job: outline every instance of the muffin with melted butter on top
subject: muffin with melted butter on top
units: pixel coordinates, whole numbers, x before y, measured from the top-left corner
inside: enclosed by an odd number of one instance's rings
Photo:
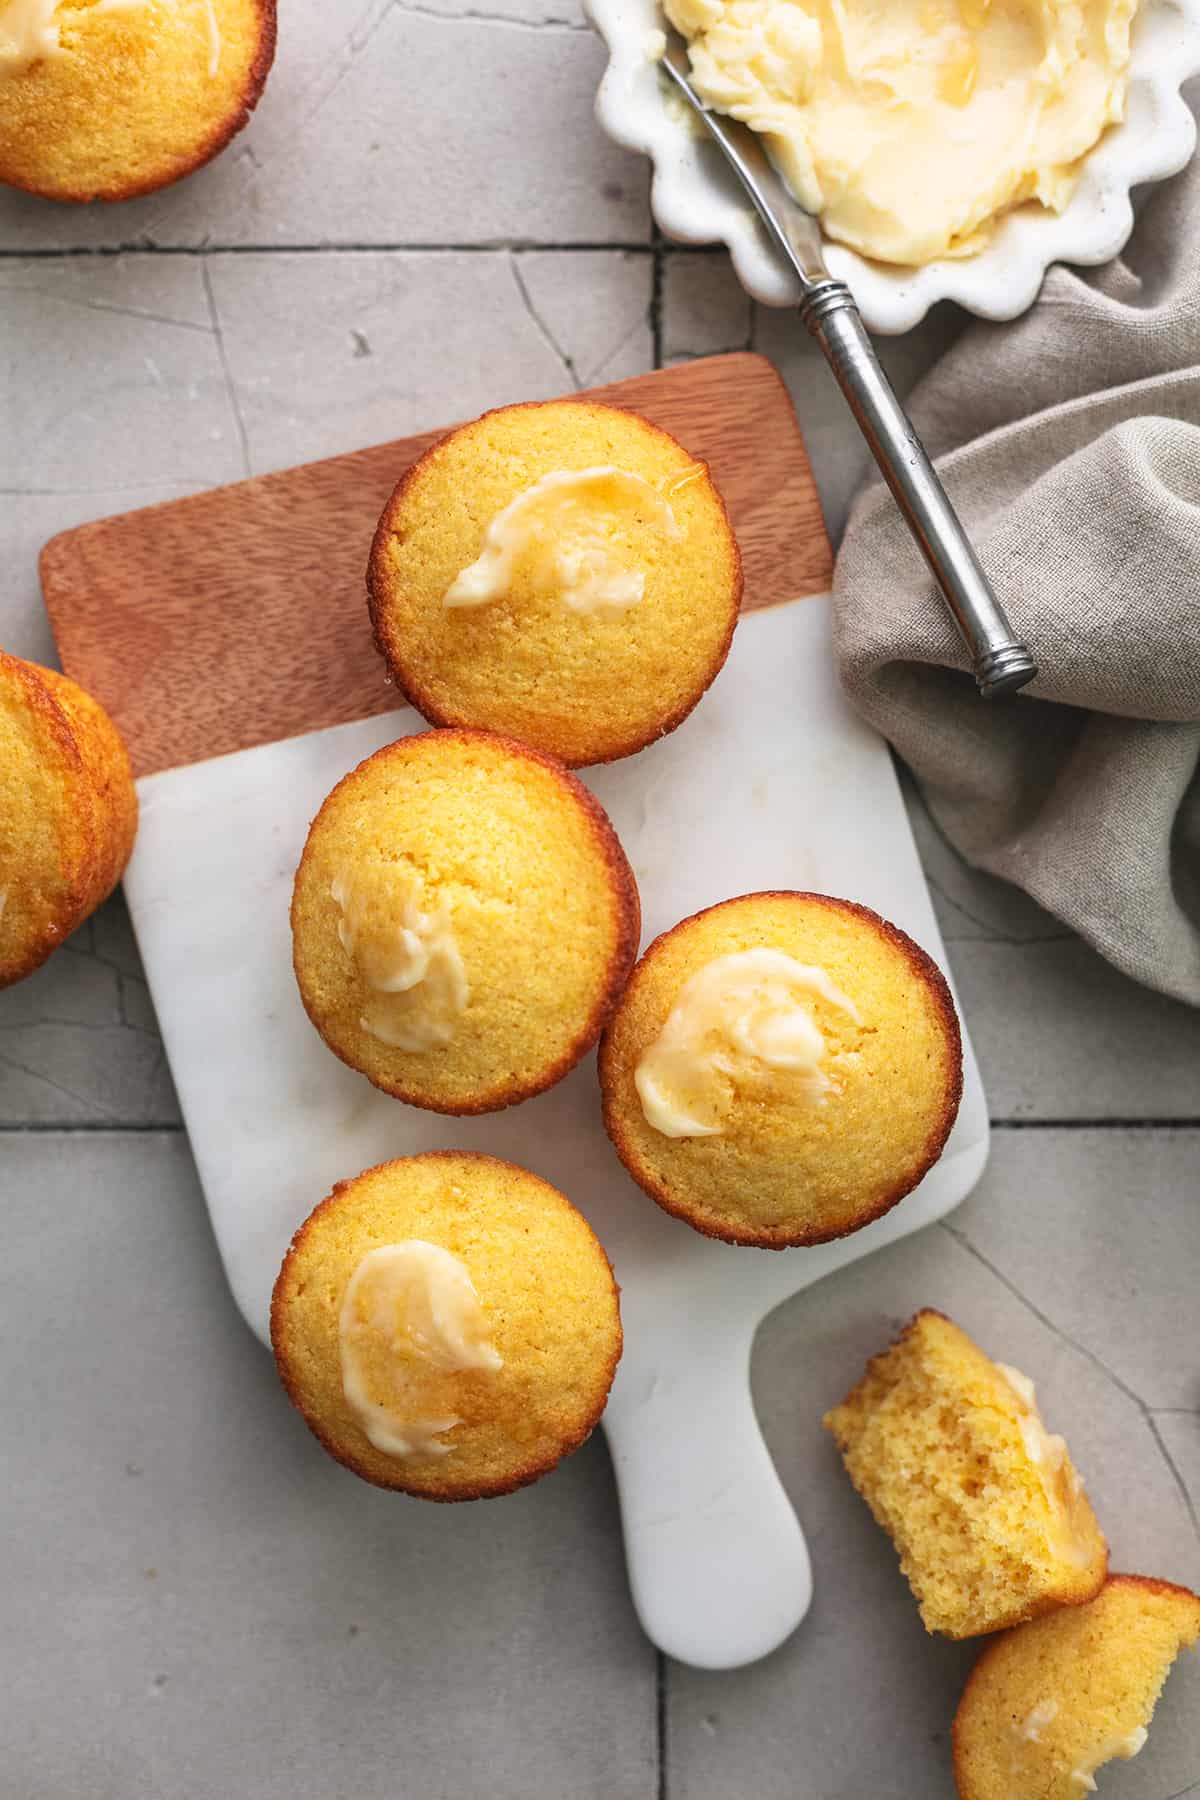
[[[61,201],[122,200],[166,186],[213,158],[246,122],[260,95],[273,58],[275,39],[275,0],[0,0],[0,181]]]
[[[959,1107],[962,1047],[954,1007],[941,972],[911,938],[867,909],[826,895],[772,891],[729,900],[685,920],[654,942],[639,963],[604,1035],[599,1062],[606,1128],[632,1177],[662,1206],[704,1234],[766,1249],[821,1242],[850,1233],[888,1210],[913,1188],[940,1154]]]
[[[636,885],[611,823],[580,780],[547,756],[482,731],[435,731],[404,738],[369,757],[332,791],[312,824],[295,882],[291,915],[295,973],[309,1017],[334,1053],[385,1091],[418,1106],[449,1113],[484,1113],[526,1098],[559,1080],[595,1042],[636,954],[641,919]]]
[[[576,767],[627,756],[680,724],[716,676],[728,652],[742,592],[741,560],[725,509],[706,469],[668,434],[633,413],[581,399],[503,407],[449,434],[410,469],[388,503],[376,534],[368,574],[370,610],[377,642],[398,685],[425,717],[437,724],[483,727],[519,738]]]
[[[603,1410],[622,1346],[617,1289],[605,1252],[585,1220],[554,1187],[517,1166],[486,1156],[444,1151],[397,1159],[338,1185],[297,1232],[274,1287],[270,1332],[280,1375],[291,1398],[328,1452],[370,1482],[434,1500],[460,1500],[502,1494],[536,1479],[587,1438]]]

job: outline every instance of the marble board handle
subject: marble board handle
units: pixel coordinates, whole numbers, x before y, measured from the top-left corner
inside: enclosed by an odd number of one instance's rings
[[[643,1628],[660,1650],[693,1666],[717,1670],[737,1667],[765,1656],[791,1634],[806,1613],[812,1594],[811,1565],[801,1528],[769,1454],[754,1413],[750,1385],[751,1329],[716,1321],[711,1330],[694,1318],[672,1344],[647,1345],[645,1332],[630,1334],[642,1349],[634,1362],[622,1365],[604,1421],[618,1482],[633,1599]]]

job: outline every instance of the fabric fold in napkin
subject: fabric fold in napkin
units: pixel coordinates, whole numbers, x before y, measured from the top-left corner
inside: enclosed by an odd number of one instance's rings
[[[1040,664],[1038,680],[1020,695],[988,703],[977,697],[963,648],[891,498],[876,479],[856,500],[838,559],[835,580],[836,645],[844,685],[854,705],[890,740],[917,776],[935,820],[969,862],[1020,885],[1125,973],[1169,995],[1200,1005],[1200,162],[1146,195],[1124,257],[1096,272],[1052,268],[1034,309],[1007,325],[974,321],[918,387],[909,408],[1010,617]]]

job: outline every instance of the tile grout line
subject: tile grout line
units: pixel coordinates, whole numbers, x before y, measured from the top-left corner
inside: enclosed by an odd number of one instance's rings
[[[648,310],[652,344],[653,367],[657,370],[663,368],[663,308],[665,269],[665,254],[661,236],[656,226],[652,248],[651,279],[651,291]]]
[[[100,1135],[185,1135],[186,1129],[182,1122],[108,1121],[85,1121],[75,1120],[62,1122],[34,1121],[23,1124],[0,1122],[0,1136]]]
[[[1200,1116],[1171,1118],[1100,1118],[992,1119],[989,1123],[992,1130],[1005,1132],[1080,1131],[1200,1132]],[[102,1120],[26,1121],[0,1121],[0,1136],[67,1134],[185,1134],[186,1128],[181,1121],[125,1121],[109,1119]]]
[[[1049,1130],[1137,1130],[1188,1131],[1200,1129],[1200,1115],[1192,1116],[1141,1117],[1125,1116],[1100,1117],[1074,1116],[1036,1118],[1017,1117],[1011,1118],[994,1118],[989,1121],[992,1130],[1010,1132]]]
[[[220,255],[234,256],[413,255],[483,255],[510,252],[532,252],[569,255],[604,252],[655,257],[666,253],[663,243],[645,240],[587,240],[552,242],[518,238],[466,242],[384,242],[237,244],[166,245],[133,240],[115,245],[44,247],[0,247],[0,264],[8,261],[109,259],[134,255],[201,258]],[[711,256],[717,253],[711,245],[672,245],[672,254]]]

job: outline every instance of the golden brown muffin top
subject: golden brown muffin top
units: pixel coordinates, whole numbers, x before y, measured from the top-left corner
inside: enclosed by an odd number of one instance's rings
[[[368,575],[371,615],[380,649],[408,699],[434,723],[480,726],[510,734],[577,766],[628,755],[682,722],[717,673],[728,651],[743,588],[740,559],[724,507],[705,468],[666,433],[633,413],[589,401],[561,401],[505,407],[451,433],[411,468],[391,498],[376,533]],[[465,575],[482,556],[493,563],[492,598],[481,604],[452,603]]]
[[[604,1035],[599,1058],[606,1127],[631,1174],[660,1204],[706,1234],[765,1248],[819,1242],[851,1232],[884,1212],[912,1188],[940,1153],[954,1119],[961,1091],[961,1047],[955,1011],[941,972],[910,938],[863,907],[822,895],[778,891],[731,899],[685,920],[655,941],[640,961]],[[716,1025],[697,1045],[706,1066],[690,1089],[678,1085],[674,1101],[717,1129],[710,1135],[668,1135],[649,1121],[643,1092],[659,1048],[676,1030],[673,1019],[690,983],[712,964],[766,949],[793,961],[808,977],[762,999],[768,1036],[801,1007],[817,1035],[818,1052],[798,1071],[795,1046],[777,1058],[752,1043],[737,1022]],[[754,1003],[748,1000],[741,1026],[754,1018]]]
[[[537,1478],[587,1437],[601,1413],[622,1347],[617,1292],[605,1252],[585,1220],[554,1187],[522,1168],[487,1156],[445,1152],[398,1159],[338,1185],[297,1232],[279,1275],[272,1304],[272,1340],[285,1388],[327,1450],[365,1479],[435,1500],[467,1499],[508,1492]],[[471,1285],[479,1308],[478,1337],[495,1355],[467,1358],[474,1366],[432,1372],[428,1358],[413,1354],[411,1334],[397,1333],[390,1349],[376,1350],[369,1375],[387,1391],[382,1362],[393,1361],[392,1392],[407,1390],[411,1417],[457,1420],[437,1434],[437,1446],[406,1455],[388,1454],[372,1442],[346,1392],[340,1325],[348,1287],[364,1258],[381,1247],[416,1242],[457,1258]]]
[[[245,123],[261,92],[275,52],[275,0],[150,0],[110,7],[101,0],[61,0],[41,34],[47,51],[27,65],[0,66],[0,181],[52,198],[69,201],[118,200],[149,192],[184,176],[216,154]]]
[[[336,787],[314,820],[296,878],[292,909],[294,963],[304,1005],[330,1048],[386,1091],[418,1105],[449,1112],[493,1111],[553,1084],[594,1043],[632,964],[640,925],[636,885],[603,809],[575,777],[547,757],[487,733],[439,730],[403,739],[371,756]],[[405,943],[416,959],[401,966]]]

